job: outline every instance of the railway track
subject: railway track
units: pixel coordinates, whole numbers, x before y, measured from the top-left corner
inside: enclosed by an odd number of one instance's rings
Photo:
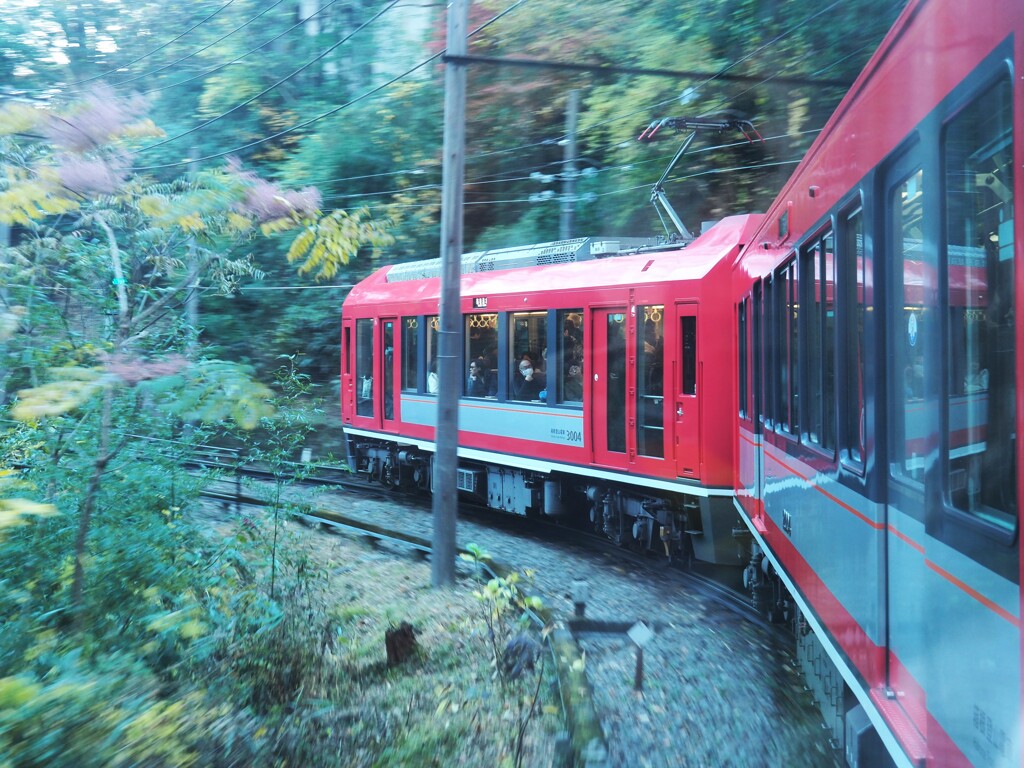
[[[559,645],[547,646],[555,669],[571,651],[586,670],[587,694],[578,699],[563,679],[561,693],[565,717],[591,718],[604,736],[595,754],[608,754],[607,766],[628,765],[635,754],[658,755],[650,766],[717,764],[723,754],[733,755],[733,764],[786,764],[833,768],[839,764],[824,734],[821,717],[792,667],[793,638],[752,609],[748,595],[708,574],[683,569],[664,560],[620,547],[603,537],[551,521],[508,515],[463,504],[459,510],[459,544],[472,542],[493,556],[491,574],[505,569],[535,571],[533,586],[552,615],[564,618]],[[385,543],[388,551],[431,554],[431,520],[426,499],[343,476],[333,468],[292,483],[292,490],[283,495],[289,514],[301,523]],[[281,474],[250,466],[237,476],[228,473],[203,493],[210,500],[240,509],[267,506]],[[643,692],[634,689],[633,669],[635,648],[626,631],[642,621],[655,635],[644,651],[647,657]],[[576,621],[572,591],[576,579],[590,583],[584,621]],[[730,702],[757,702],[737,717]],[[679,734],[678,743],[669,747],[661,735]],[[573,743],[573,750],[580,755],[586,746]]]
[[[770,621],[752,605],[750,595],[726,583],[726,579],[739,579],[738,570],[715,576],[693,569],[687,569],[654,556],[619,546],[600,535],[547,520],[503,514],[477,505],[459,503],[459,520],[470,520],[489,529],[556,545],[578,548],[613,562],[627,564],[638,572],[668,575],[679,582],[681,588],[697,593],[746,620],[762,625],[774,634],[785,635],[786,631]],[[355,515],[346,515],[315,505],[304,505],[303,511],[290,513],[308,525],[321,525],[378,540],[399,543],[430,555],[431,538],[409,532],[401,526],[381,525]],[[288,480],[292,486],[329,488],[373,500],[382,500],[429,513],[429,506],[421,495],[408,493],[353,478],[341,468],[331,466],[299,480]],[[222,480],[218,486],[204,489],[203,497],[235,506],[267,506],[267,500],[245,492],[241,478],[247,478],[250,482],[273,484],[279,479],[279,474],[259,467],[230,468],[239,474],[229,482]]]

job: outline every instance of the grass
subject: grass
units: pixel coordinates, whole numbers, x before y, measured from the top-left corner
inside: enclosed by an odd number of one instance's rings
[[[412,552],[370,543],[364,538],[309,530],[291,522],[287,527],[291,558],[298,549],[320,567],[327,581],[325,609],[338,634],[331,644],[327,669],[308,690],[303,690],[276,726],[263,732],[256,752],[268,755],[286,755],[307,765],[355,767],[420,766],[515,767],[515,736],[521,716],[520,698],[535,688],[532,681],[504,685],[495,673],[485,605],[478,596],[482,586],[474,567],[460,564],[460,575],[454,588],[432,589],[429,564]],[[551,685],[542,684],[542,707],[529,723],[520,765],[541,768],[554,765],[554,733],[563,728]],[[403,664],[389,668],[386,662],[385,631],[406,621],[416,629],[417,653]],[[546,677],[553,677],[548,663]]]

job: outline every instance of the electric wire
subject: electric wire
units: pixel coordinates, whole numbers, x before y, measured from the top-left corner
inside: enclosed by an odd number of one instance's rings
[[[360,100],[376,93],[438,58],[442,53],[432,57],[385,84],[332,110],[276,134],[224,153],[203,157],[198,160],[214,159],[274,139],[317,121],[348,107]],[[839,0],[809,16],[750,53],[732,63],[694,88],[704,86],[731,69],[749,59],[788,36],[823,13],[829,11],[839,4]],[[266,93],[297,74],[337,46],[333,46],[316,58],[251,99],[236,106],[224,113],[183,133],[138,150],[142,152],[171,142],[177,139],[195,132],[259,98]],[[470,156],[467,161],[495,155],[515,152],[549,143],[556,143],[560,140],[546,141],[485,153],[480,153]],[[608,124],[622,120],[644,111],[673,102],[668,100],[586,127],[585,132]],[[472,32],[470,36],[480,31],[506,14],[526,0],[521,0]],[[173,167],[187,164],[192,161],[181,161],[171,164],[138,167],[133,170],[149,170],[166,167]],[[775,76],[768,76],[760,85],[771,80]],[[792,62],[785,69],[795,66]],[[393,6],[389,6],[383,10],[388,10]]]
[[[304,25],[327,9],[336,4],[339,0],[331,0],[327,4],[322,6],[308,17],[297,22],[277,35],[263,42],[237,57],[184,80],[162,86],[151,88],[140,92],[145,95],[166,90],[180,86],[201,78],[206,77],[239,62],[283,37],[298,27]],[[398,7],[405,7],[400,5]]]
[[[718,77],[781,41],[823,14],[832,10],[841,4],[841,0],[835,0],[833,3],[806,17],[756,49],[719,70],[716,74],[693,86],[689,90],[696,91],[715,81]],[[677,97],[646,105],[638,109],[620,114],[577,130],[577,136],[583,135],[598,128],[625,120],[640,114],[646,114],[655,109],[674,103]],[[466,160],[476,159],[518,152],[546,145],[557,144],[566,140],[566,134],[557,137],[514,147],[478,153]],[[757,86],[761,86],[774,79],[775,75],[792,67],[795,63],[791,63],[786,67],[760,81]],[[755,86],[742,91],[746,93]]]
[[[239,109],[250,104],[281,85],[323,58],[380,18],[392,8],[398,4],[399,0],[393,0],[391,2],[346,36],[326,49],[311,60],[257,94],[238,104],[226,111],[177,135],[136,150],[137,153],[145,152],[170,143],[200,130],[205,127],[222,119]]]
[[[188,54],[155,69],[149,70],[133,77],[108,84],[113,87],[118,87],[157,74],[177,65],[205,51],[248,26],[285,1],[283,0],[276,0],[272,4],[259,13],[210,43]]]
[[[71,86],[78,86],[104,78],[143,60],[151,56],[170,45],[186,36],[200,26],[209,21],[229,6],[236,0],[229,0],[211,14],[195,24],[184,32],[163,44],[143,55],[135,59],[115,68],[91,77],[69,84]]]
[[[228,150],[193,159],[141,167],[135,166],[131,170],[135,172],[178,167],[231,155],[278,138],[324,119],[383,90],[442,57],[446,52],[442,51],[431,56],[403,73],[347,102],[307,120],[276,133]],[[526,2],[528,0],[517,0],[513,4],[471,32],[467,37],[471,37],[497,21]]]

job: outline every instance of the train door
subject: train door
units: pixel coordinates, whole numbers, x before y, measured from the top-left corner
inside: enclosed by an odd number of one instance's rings
[[[933,471],[937,448],[937,394],[944,375],[938,365],[939,320],[933,304],[935,292],[934,235],[926,204],[932,197],[932,181],[915,152],[898,160],[884,177],[885,214],[884,259],[889,280],[886,344],[887,458],[884,542],[883,626],[885,647],[884,685],[921,734],[927,727],[924,678],[928,651],[924,628],[937,607],[929,604],[921,534],[926,504],[926,475]]]
[[[397,361],[395,353],[395,339],[398,326],[397,318],[385,318],[381,320],[380,349],[382,392],[381,412],[383,419],[383,428],[389,430],[397,430],[399,416],[398,411],[400,399],[399,377],[396,373],[397,367]]]
[[[764,474],[763,411],[763,348],[762,283],[758,280],[754,285],[752,295],[751,321],[752,329],[752,347],[750,357],[752,368],[751,376],[752,386],[752,422],[756,447],[754,467],[754,506],[757,516],[762,517],[764,512],[762,491]]]
[[[352,354],[352,363],[354,370],[353,383],[355,407],[356,418],[374,419],[374,426],[379,426],[379,409],[375,407],[375,393],[379,388],[379,379],[375,374],[374,353],[374,329],[377,322],[371,318],[360,318],[355,320],[355,338]]]
[[[622,466],[626,460],[627,368],[626,341],[627,312],[626,307],[594,310],[592,316],[593,327],[592,362],[592,419],[594,454],[595,463]]]
[[[701,430],[700,413],[700,369],[697,342],[698,304],[677,304],[678,329],[677,342],[678,351],[674,389],[674,404],[676,472],[679,477],[699,479],[701,474],[700,435]]]

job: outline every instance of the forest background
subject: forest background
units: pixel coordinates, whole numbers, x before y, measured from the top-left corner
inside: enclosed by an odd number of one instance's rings
[[[337,754],[337,729],[311,739],[301,716],[326,677],[322,660],[344,622],[325,601],[327,577],[294,549],[279,549],[278,519],[240,531],[231,549],[213,550],[181,516],[199,481],[181,471],[181,459],[195,442],[231,442],[243,458],[282,468],[337,408],[340,310],[347,288],[381,265],[439,256],[445,6],[423,0],[4,0],[0,22],[0,624],[0,765],[107,765],[113,753],[125,764],[168,765],[288,761],[327,764],[303,751],[326,743]],[[470,55],[541,60],[570,67],[468,66],[464,242],[468,251],[559,239],[563,208],[573,210],[573,236],[646,236],[665,233],[649,194],[683,140],[679,133],[648,145],[635,139],[648,124],[664,117],[716,116],[752,120],[764,140],[752,144],[737,133],[702,134],[664,187],[688,228],[725,215],[765,209],[903,6],[894,0],[701,0],[685,3],[596,0],[570,6],[554,0],[479,0],[470,6]],[[575,162],[566,163],[566,111],[571,92],[580,94]],[[339,452],[339,436],[325,430],[317,443]],[[273,748],[258,747],[253,734],[274,732]],[[561,199],[572,167],[573,199]]]

